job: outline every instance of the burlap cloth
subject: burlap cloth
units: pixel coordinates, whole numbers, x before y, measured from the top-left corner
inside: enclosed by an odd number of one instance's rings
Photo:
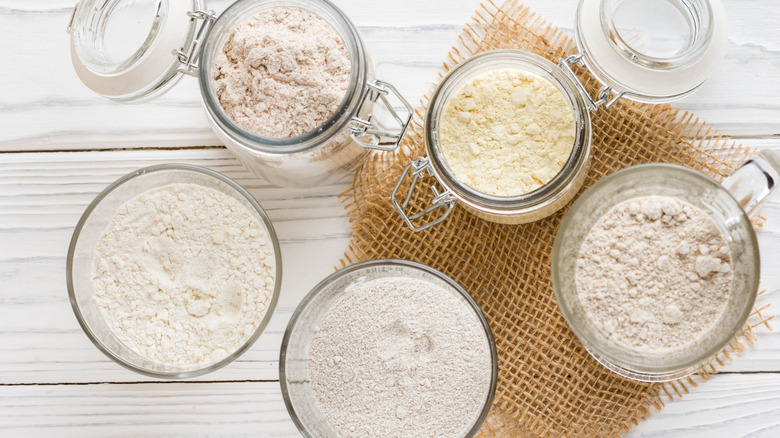
[[[554,298],[550,277],[550,255],[556,231],[567,208],[548,218],[532,224],[512,226],[486,222],[457,207],[447,221],[425,232],[413,233],[406,227],[390,202],[391,192],[407,162],[424,154],[421,117],[427,102],[427,95],[399,154],[376,154],[357,172],[352,188],[342,195],[353,227],[353,239],[342,265],[379,258],[399,258],[426,264],[454,278],[472,295],[487,316],[497,343],[500,373],[494,405],[480,436],[619,436],[662,407],[665,400],[674,400],[716,371],[716,367],[731,359],[730,353],[743,351],[755,338],[754,328],[761,324],[769,328],[768,319],[757,308],[740,336],[702,371],[695,376],[664,384],[642,383],[622,378],[596,363],[566,325]],[[676,163],[692,167],[722,181],[751,151],[719,136],[692,115],[667,105],[642,105],[624,99],[610,109],[593,112],[592,166],[583,190],[607,174],[631,165],[650,162]],[[499,7],[491,2],[477,10],[443,64],[445,71],[477,52],[499,48],[525,49],[555,62],[576,51],[572,40],[513,0]],[[599,84],[584,69],[574,69],[594,96]],[[412,204],[419,203],[428,190],[418,190]]]

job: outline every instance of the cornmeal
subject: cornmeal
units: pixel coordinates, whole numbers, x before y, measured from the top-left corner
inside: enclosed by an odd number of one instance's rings
[[[533,191],[548,182],[562,169],[569,157],[575,141],[575,122],[572,110],[564,96],[552,83],[536,75],[513,69],[492,70],[477,76],[457,91],[446,105],[439,123],[439,142],[447,163],[459,180],[480,192],[500,196],[515,196]]]

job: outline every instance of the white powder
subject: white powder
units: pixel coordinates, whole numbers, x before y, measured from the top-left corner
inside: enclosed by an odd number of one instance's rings
[[[96,247],[93,262],[93,285],[97,303],[109,327],[121,341],[138,354],[156,362],[177,366],[205,365],[217,362],[236,350],[253,334],[265,315],[275,284],[275,259],[272,246],[263,226],[239,201],[219,191],[194,184],[173,184],[142,193],[121,205],[106,227]]]
[[[481,323],[472,310],[449,291],[423,280],[390,277],[370,281],[356,285],[337,301],[322,319],[312,338],[309,349],[309,374],[319,408],[327,422],[343,437],[462,437],[476,421],[486,401],[491,381],[491,363],[490,348]]]
[[[594,324],[615,342],[636,351],[653,351],[678,350],[694,342],[710,330],[724,311],[731,291],[732,277],[729,248],[716,224],[694,205],[671,197],[647,196],[621,202],[605,214],[593,227],[582,244],[577,262],[576,283],[578,294],[587,315]]]
[[[480,192],[501,196],[515,196],[533,191],[553,179],[567,162],[573,148],[575,139],[575,122],[572,110],[562,93],[550,82],[536,75],[517,70],[494,70],[479,75],[455,92],[442,113],[439,128],[439,141],[446,161],[458,179]]]
[[[213,67],[216,94],[227,115],[243,129],[266,137],[285,138],[305,134],[323,124],[338,108],[345,95],[350,81],[351,65],[345,44],[335,29],[324,19],[310,12],[299,9],[278,7],[261,12],[236,28],[216,57]]]

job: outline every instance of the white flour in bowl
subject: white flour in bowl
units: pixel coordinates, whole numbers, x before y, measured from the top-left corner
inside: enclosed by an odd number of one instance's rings
[[[708,216],[692,204],[671,197],[659,196],[644,196],[621,202],[604,214],[592,228],[580,248],[576,271],[577,292],[585,312],[592,323],[614,342],[636,351],[661,352],[685,348],[706,334],[718,321],[730,297],[733,277],[729,247],[717,226]]]
[[[376,279],[355,285],[336,302],[320,321],[309,346],[309,373],[317,404],[324,417],[341,437],[463,437],[476,422],[486,401],[491,383],[492,371],[490,347],[482,325],[472,309],[449,291],[426,281],[399,277]]]
[[[93,261],[93,284],[96,301],[109,327],[118,339],[139,355],[160,363],[177,366],[207,365],[220,361],[243,345],[255,331],[265,315],[275,286],[275,256],[271,241],[263,226],[241,202],[219,191],[198,185],[179,183],[144,192],[121,205],[106,227],[96,246]]]
[[[344,97],[350,82],[351,62],[344,43],[336,30],[324,19],[310,12],[294,8],[277,7],[263,11],[237,27],[216,57],[213,65],[215,92],[224,111],[241,128],[262,136],[274,138],[287,138],[313,131],[335,113]]]

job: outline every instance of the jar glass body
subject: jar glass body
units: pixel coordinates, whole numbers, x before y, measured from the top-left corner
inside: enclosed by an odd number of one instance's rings
[[[198,74],[202,98],[210,124],[216,134],[235,155],[253,172],[274,184],[287,187],[312,187],[338,180],[356,169],[370,155],[370,150],[353,141],[350,131],[350,122],[354,116],[362,117],[371,112],[371,105],[363,105],[368,82],[373,80],[373,70],[361,38],[355,27],[343,13],[327,1],[317,0],[241,0],[230,6],[214,23],[203,46]],[[286,7],[306,10],[324,19],[337,31],[345,45],[351,62],[351,75],[348,89],[337,111],[322,125],[312,131],[299,136],[287,138],[270,138],[256,135],[243,129],[233,122],[222,108],[214,91],[213,76],[213,61],[235,28],[263,10],[278,7]]]
[[[664,164],[646,164],[632,167],[609,175],[590,188],[570,208],[557,233],[552,256],[552,280],[557,302],[568,324],[593,356],[610,369],[623,375],[637,380],[660,381],[675,379],[692,373],[705,361],[719,352],[742,328],[753,307],[757,292],[760,273],[759,250],[752,224],[740,205],[726,189],[713,180],[689,168]],[[584,310],[576,289],[576,266],[580,247],[591,229],[600,218],[618,203],[641,196],[664,196],[673,197],[694,205],[714,221],[729,246],[733,273],[732,289],[724,312],[714,324],[709,332],[683,348],[653,352],[648,350],[638,351],[614,343],[590,321]]]
[[[517,224],[535,221],[551,215],[572,199],[584,182],[590,160],[591,132],[590,115],[582,95],[573,83],[558,66],[536,55],[518,50],[495,50],[476,55],[452,70],[443,80],[434,92],[424,120],[424,132],[425,148],[433,173],[445,189],[455,197],[460,205],[479,217],[494,222],[508,224]],[[554,178],[536,190],[517,196],[495,196],[478,191],[462,182],[447,163],[440,146],[439,123],[451,97],[472,79],[487,72],[502,69],[512,69],[530,73],[543,78],[555,86],[564,97],[572,113],[575,123],[574,143],[566,163]]]

